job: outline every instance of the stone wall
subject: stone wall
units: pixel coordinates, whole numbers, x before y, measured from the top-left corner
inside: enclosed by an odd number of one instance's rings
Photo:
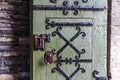
[[[30,32],[29,34],[30,29],[29,20],[29,0],[0,0],[0,80],[29,80],[30,78],[29,71],[30,73],[30,68],[29,61],[30,51],[29,46],[30,48],[29,42],[29,38]]]
[[[112,30],[111,39],[111,66],[112,80],[120,80],[120,0],[112,0],[112,27],[111,25],[112,29],[110,30]]]

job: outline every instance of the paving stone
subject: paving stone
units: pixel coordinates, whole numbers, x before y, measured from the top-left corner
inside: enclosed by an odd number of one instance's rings
[[[112,34],[111,37],[111,45],[114,46],[120,46],[120,35],[116,33],[117,34]]]

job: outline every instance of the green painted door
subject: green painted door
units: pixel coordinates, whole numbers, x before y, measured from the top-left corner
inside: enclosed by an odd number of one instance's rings
[[[107,49],[107,9],[108,5],[107,4],[108,0],[33,0],[33,30],[34,40],[33,61],[33,80],[107,80],[107,74],[106,65],[107,59],[106,61]]]

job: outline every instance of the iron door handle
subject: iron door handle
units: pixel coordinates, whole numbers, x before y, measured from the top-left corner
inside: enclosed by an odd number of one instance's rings
[[[44,61],[46,64],[50,64],[56,62],[57,60],[55,57],[55,53],[56,55],[55,50],[54,48],[53,50],[45,52],[44,57]]]

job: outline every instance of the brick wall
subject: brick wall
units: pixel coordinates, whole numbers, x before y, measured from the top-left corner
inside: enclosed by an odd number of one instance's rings
[[[120,0],[112,0],[112,30],[111,39],[112,37],[111,42],[111,66],[112,80],[120,80]]]

